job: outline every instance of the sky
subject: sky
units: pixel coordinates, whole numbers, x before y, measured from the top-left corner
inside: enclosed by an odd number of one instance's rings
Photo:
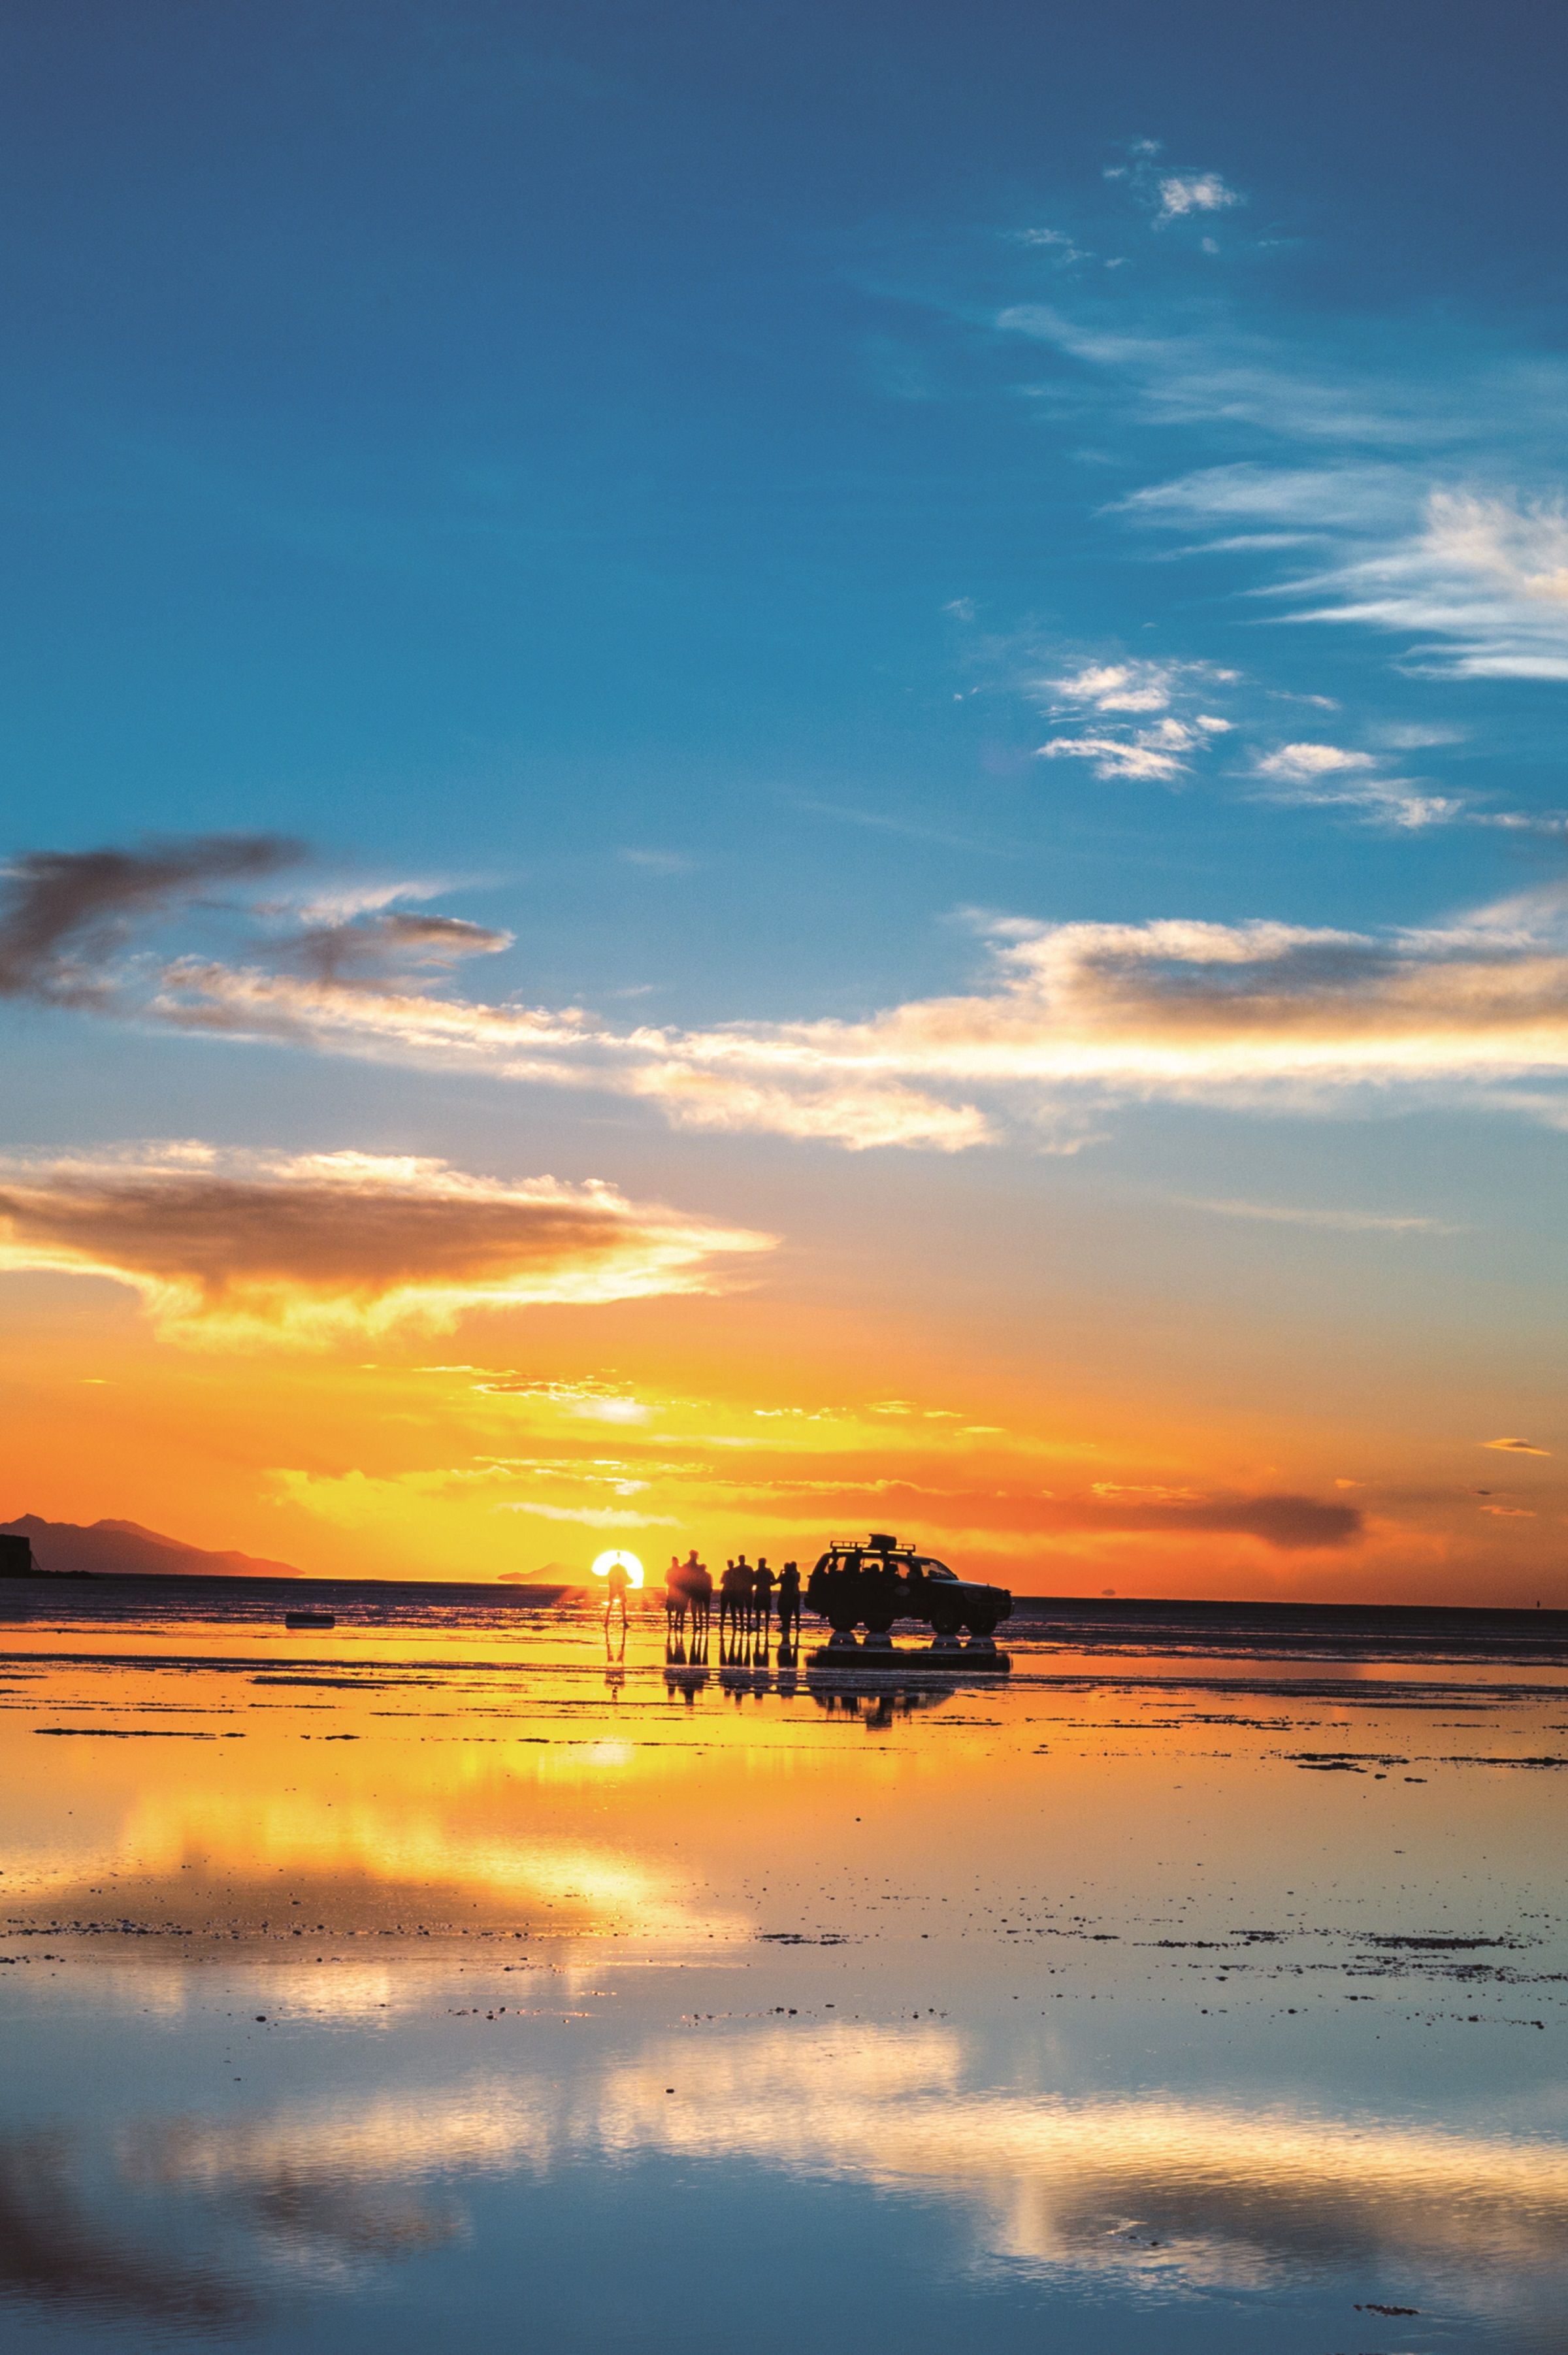
[[[0,1517],[116,1518],[328,1574],[578,1577],[601,1547],[795,1558],[875,1525],[1024,1592],[1566,1604],[1561,1177],[1568,1131],[1568,538],[1560,422],[1567,392],[1557,99],[1568,31],[1535,5],[1049,6],[719,5],[66,5],[0,25],[0,482],[8,559],[0,573],[0,1299],[6,1324]]]

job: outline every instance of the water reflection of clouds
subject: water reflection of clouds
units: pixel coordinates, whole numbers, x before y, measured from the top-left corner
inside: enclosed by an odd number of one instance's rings
[[[937,2024],[893,2030],[804,2029],[704,2039],[699,2070],[689,2038],[652,2040],[631,2060],[468,2077],[459,2083],[299,2101],[238,2119],[184,2117],[126,2124],[114,2143],[120,2180],[176,2205],[172,2239],[186,2242],[184,2209],[218,2210],[244,2231],[253,2261],[321,2279],[358,2277],[367,2264],[412,2257],[468,2230],[459,2200],[465,2182],[655,2158],[734,2166],[948,2200],[970,2217],[979,2259],[1053,2277],[1142,2284],[1143,2294],[1260,2290],[1348,2266],[1419,2267],[1473,2311],[1521,2312],[1563,2284],[1568,2235],[1568,2151],[1541,2142],[1373,2119],[1314,2115],[1161,2096],[1068,2099],[965,2087],[963,2039]],[[124,2294],[132,2312],[140,2275],[133,2266]]]
[[[147,2328],[226,2333],[251,2319],[257,2302],[249,2287],[227,2268],[176,2254],[166,2245],[152,2245],[100,2214],[80,2190],[85,2153],[80,2137],[56,2131],[0,2134],[0,2299],[20,2300],[58,2312],[101,2316]]]
[[[515,1927],[561,1934],[635,1933],[642,1944],[677,1948],[749,1934],[750,1922],[739,1913],[693,1902],[629,1849],[561,1834],[473,1824],[456,1806],[318,1793],[161,1789],[139,1799],[110,1843],[9,1875],[7,1914],[113,1923],[133,1910],[199,1932],[345,1936],[395,1928]]]
[[[1556,2144],[1368,2120],[1266,2112],[1161,2096],[1069,2100],[963,2088],[960,2041],[943,2029],[771,2032],[757,2041],[705,2051],[701,2103],[660,2100],[666,2073],[689,2059],[675,2042],[605,2081],[599,2114],[600,2137],[619,2151],[657,2148],[687,2158],[746,2158],[799,2172],[859,2178],[885,2190],[944,2190],[976,2211],[985,2247],[995,2256],[1041,2266],[1121,2266],[1154,2241],[1190,2283],[1244,2288],[1297,2264],[1377,2258],[1482,2277],[1497,2266],[1568,2271],[1568,2151]]]

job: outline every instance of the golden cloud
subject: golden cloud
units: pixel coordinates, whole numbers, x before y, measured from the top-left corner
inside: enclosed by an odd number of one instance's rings
[[[547,1304],[592,1304],[715,1288],[715,1259],[770,1249],[773,1238],[634,1203],[600,1180],[575,1186],[547,1177],[513,1183],[466,1175],[440,1161],[340,1153],[305,1156],[228,1155],[187,1145],[101,1159],[0,1165],[0,1269],[104,1276],[136,1290],[165,1335],[187,1339],[325,1342],[347,1332],[379,1332],[407,1322],[447,1327],[464,1312]]]
[[[456,962],[505,950],[510,936],[453,917],[391,909],[388,899],[426,891],[411,885],[325,910],[301,905],[281,936],[277,908],[251,907],[251,947],[240,959],[176,956],[155,967],[120,954],[136,929],[206,905],[214,884],[259,877],[298,857],[293,845],[223,840],[30,858],[13,869],[0,899],[0,989],[232,1037],[284,1039],[318,1051],[449,1069],[459,1059],[509,1082],[593,1089],[655,1101],[678,1124],[828,1140],[854,1149],[896,1145],[956,1152],[993,1138],[1001,1114],[1061,1128],[1054,1149],[1072,1149],[1097,1103],[1151,1097],[1308,1105],[1353,1089],[1505,1102],[1568,1125],[1568,1096],[1517,1085],[1568,1078],[1568,938],[1563,893],[1542,892],[1425,931],[1374,934],[1253,920],[1227,923],[1172,918],[1136,924],[1007,921],[991,927],[988,969],[972,992],[900,1003],[864,1018],[618,1028],[579,1008],[488,1003],[454,993],[447,977]],[[1335,748],[1297,743],[1270,757],[1309,768],[1352,758]]]
[[[992,930],[989,984],[972,994],[907,1002],[866,1019],[614,1031],[577,1010],[490,1006],[412,986],[187,963],[168,968],[154,1012],[179,1025],[293,1038],[325,1050],[398,1059],[459,1053],[489,1065],[501,1077],[653,1097],[678,1123],[830,1139],[855,1147],[896,1144],[959,1150],[991,1137],[995,1120],[968,1095],[1021,1096],[1029,1116],[1090,1097],[1198,1096],[1254,1102],[1267,1090],[1306,1101],[1354,1087],[1496,1088],[1500,1082],[1568,1074],[1568,952],[1557,939],[1558,910],[1544,900],[1489,911],[1444,932],[1379,936],[1256,921],[1228,924],[1176,919],[1133,924],[1003,922]]]

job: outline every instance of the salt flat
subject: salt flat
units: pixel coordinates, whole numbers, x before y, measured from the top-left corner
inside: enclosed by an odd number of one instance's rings
[[[1055,2348],[1119,2354],[1559,2350],[1568,2297],[1567,1945],[1563,1928],[1568,1664],[1550,1631],[1324,1630],[1019,1619],[1008,1678],[824,1677],[801,1661],[666,1662],[662,1623],[636,1619],[620,1660],[591,1614],[335,1589],[333,1630],[286,1632],[276,1595],[17,1588],[1,1633],[0,2303],[14,2347],[627,2348]]]

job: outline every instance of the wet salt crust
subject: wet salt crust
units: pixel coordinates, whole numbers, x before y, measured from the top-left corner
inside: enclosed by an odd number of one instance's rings
[[[612,1661],[591,1616],[334,1588],[334,1630],[286,1631],[278,1597],[126,1586],[12,1594],[0,1636],[0,2315],[8,2349],[574,2350],[1055,2350],[1088,2355],[1396,2355],[1435,2349],[1560,2355],[1568,2296],[1568,1951],[1562,1923],[1568,1655],[1556,1630],[1388,1630],[1038,1615],[1009,1628],[1010,1678],[819,1676],[778,1658],[670,1663],[648,1618]]]

